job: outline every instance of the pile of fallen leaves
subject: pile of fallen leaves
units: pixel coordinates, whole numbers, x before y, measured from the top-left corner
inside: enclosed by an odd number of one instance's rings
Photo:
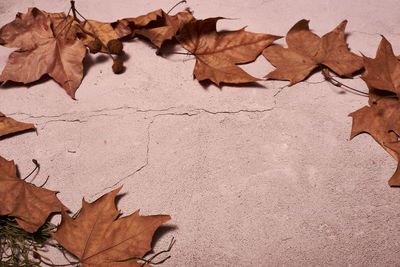
[[[252,76],[237,65],[252,62],[261,54],[277,69],[263,77],[268,79],[287,80],[293,85],[304,80],[314,71],[320,70],[327,81],[369,97],[369,105],[350,114],[353,118],[351,138],[363,132],[368,133],[391,155],[400,163],[400,101],[400,63],[393,52],[390,44],[383,36],[375,59],[351,53],[345,40],[345,28],[348,21],[343,21],[334,29],[321,37],[311,32],[308,20],[300,20],[286,34],[287,48],[271,43],[282,37],[269,34],[248,32],[244,28],[236,31],[217,32],[216,24],[223,17],[217,17],[198,20],[187,9],[172,16],[160,9],[138,17],[125,18],[109,23],[86,19],[75,7],[75,3],[71,0],[71,8],[68,13],[51,13],[35,8],[29,8],[27,14],[17,13],[16,19],[0,28],[0,44],[17,50],[11,53],[0,77],[0,81],[30,83],[38,80],[44,75],[50,76],[73,98],[83,79],[83,60],[87,53],[105,53],[113,60],[112,71],[117,74],[124,72],[123,62],[124,58],[123,42],[139,36],[146,38],[157,47],[157,54],[162,54],[163,47],[167,40],[175,40],[196,59],[193,73],[198,81],[209,80],[218,85],[222,83],[240,84],[264,80]],[[0,255],[2,262],[10,266],[33,266],[41,263],[54,264],[41,253],[45,247],[50,245],[73,254],[78,260],[69,264],[81,263],[85,266],[136,266],[152,263],[154,257],[149,260],[143,258],[149,250],[153,234],[160,225],[171,218],[167,215],[140,216],[138,211],[128,216],[120,218],[120,213],[115,207],[115,198],[120,188],[106,194],[91,204],[83,200],[81,210],[73,216],[68,215],[68,210],[56,196],[56,192],[27,182],[18,177],[16,165],[0,156]],[[34,129],[34,125],[18,122],[0,112],[0,136],[7,136]],[[334,77],[351,78],[358,72],[369,88],[368,93],[349,87],[338,81]],[[61,213],[62,219],[60,226],[52,225],[47,218],[54,213]],[[389,181],[389,186],[400,186],[400,166]]]

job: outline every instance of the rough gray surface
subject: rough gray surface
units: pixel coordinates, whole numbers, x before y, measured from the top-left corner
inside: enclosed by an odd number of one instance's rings
[[[114,75],[111,70],[111,61],[101,56],[93,56],[85,61],[87,72],[77,94],[77,101],[71,100],[59,85],[50,79],[28,86],[6,86],[0,89],[0,111],[16,119],[36,124],[38,131],[0,140],[0,150],[3,157],[16,160],[22,175],[32,170],[31,158],[37,159],[42,167],[35,181],[39,185],[49,175],[47,188],[60,191],[59,198],[74,212],[80,207],[82,196],[90,202],[122,184],[124,194],[117,207],[127,215],[140,208],[143,215],[169,214],[173,217],[155,243],[155,251],[166,248],[172,236],[178,239],[170,258],[164,266],[400,266],[399,190],[388,187],[387,181],[396,168],[396,163],[369,135],[362,135],[349,142],[351,119],[347,114],[367,104],[367,99],[341,90],[324,81],[320,73],[314,74],[306,81],[291,87],[284,87],[288,82],[264,81],[257,86],[203,86],[192,78],[194,58],[177,54],[166,58],[155,56],[155,50],[149,44],[136,40],[125,44],[124,48],[129,57],[124,75]],[[395,54],[400,54],[400,9],[397,1],[318,1],[260,0],[244,1],[230,0],[220,1],[204,0],[188,2],[197,18],[220,16],[238,19],[219,22],[219,29],[238,29],[247,24],[250,31],[284,35],[300,18],[311,19],[310,26],[319,36],[328,32],[344,19],[348,19],[347,40],[352,50],[374,57],[382,33],[393,45]],[[146,2],[122,0],[109,1],[79,0],[76,5],[86,17],[103,21],[113,21],[120,18],[137,16],[159,8],[166,10],[176,2],[156,0]],[[69,1],[19,0],[0,3],[0,23],[4,24],[12,20],[17,12],[25,12],[31,5],[49,11],[68,11]],[[274,68],[262,56],[254,63],[243,68],[260,78]],[[0,46],[0,68],[4,65],[11,50]],[[344,82],[361,90],[368,90],[361,79]],[[62,262],[62,256],[54,255],[55,261]]]

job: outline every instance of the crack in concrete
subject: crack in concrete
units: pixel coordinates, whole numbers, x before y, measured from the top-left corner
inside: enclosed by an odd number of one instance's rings
[[[128,106],[125,106],[108,109],[99,109],[91,111],[81,112],[63,113],[59,115],[33,115],[26,113],[17,112],[9,115],[9,116],[18,115],[24,115],[28,118],[39,119],[43,119],[48,118],[49,120],[36,124],[42,125],[41,130],[45,128],[47,124],[54,122],[64,122],[83,123],[87,123],[89,118],[105,116],[114,116],[127,115],[127,113],[119,114],[111,114],[106,112],[111,112],[124,110],[134,110],[131,114],[140,113],[149,114],[157,112],[156,114],[152,114],[149,118],[151,119],[147,127],[147,137],[145,158],[142,164],[131,172],[123,177],[118,179],[115,183],[102,189],[101,191],[90,196],[92,198],[101,194],[106,191],[116,187],[129,178],[133,177],[144,169],[149,165],[151,138],[151,128],[157,117],[166,116],[197,116],[203,114],[217,115],[222,114],[233,115],[241,113],[260,113],[269,112],[275,109],[276,105],[276,101],[274,101],[274,105],[270,108],[249,110],[251,109],[242,109],[230,111],[223,110],[221,111],[214,111],[203,108],[197,108],[186,111],[178,112],[179,111],[169,112],[169,111],[179,109],[176,107],[170,107],[162,109],[140,109]],[[66,116],[70,117],[74,116],[78,116],[83,113],[92,113],[92,114],[84,116],[84,119],[70,118],[61,118]],[[76,153],[76,150],[68,150],[69,153]]]
[[[372,33],[360,31],[353,31],[350,33],[356,33],[372,36],[379,36],[382,34],[378,33]]]
[[[55,122],[75,122],[84,123],[88,122],[89,118],[97,117],[116,116],[127,115],[127,113],[120,114],[116,114],[108,113],[106,112],[111,112],[123,110],[133,110],[134,112],[129,114],[142,113],[146,114],[152,113],[159,112],[149,117],[164,116],[164,115],[183,116],[194,116],[202,114],[200,113],[205,113],[213,115],[224,114],[252,113],[261,113],[270,111],[274,109],[276,105],[276,101],[271,108],[261,109],[253,109],[255,110],[244,109],[229,111],[214,111],[203,108],[198,108],[187,111],[177,112],[166,112],[172,110],[177,110],[177,107],[170,107],[163,109],[140,109],[132,107],[126,106],[109,109],[100,109],[91,111],[81,112],[64,113],[57,115],[32,115],[28,113],[19,112],[8,114],[7,116],[23,115],[27,117],[23,120],[30,119],[51,119],[46,121],[35,123],[38,125],[42,125],[41,130],[45,128],[48,123]],[[89,113],[89,115],[82,115],[82,113]],[[72,118],[77,116],[82,118]]]
[[[89,197],[93,198],[101,194],[104,194],[104,192],[112,189],[119,185],[126,180],[134,176],[141,171],[146,168],[149,164],[150,153],[151,135],[151,128],[156,119],[157,118],[163,116],[190,116],[188,117],[200,115],[202,112],[213,115],[222,114],[227,114],[250,113],[260,113],[272,111],[276,106],[268,109],[256,110],[245,110],[245,109],[234,111],[212,111],[205,109],[194,109],[186,112],[178,113],[177,112],[161,113],[155,114],[152,118],[147,127],[147,134],[146,153],[145,158],[143,164],[128,174],[123,177],[118,179],[113,185],[105,187],[99,192],[94,194]],[[173,109],[169,108],[168,110]]]
[[[95,114],[97,113],[104,112],[109,112],[123,110],[134,110],[134,113],[140,113],[157,112],[170,111],[168,110],[173,109],[176,107],[171,107],[164,109],[139,109],[135,107],[127,106],[120,106],[122,107],[113,108],[109,108],[93,110],[77,112],[66,113],[62,113],[57,115],[32,115],[28,113],[22,112],[16,112],[8,114],[7,116],[11,116],[20,115],[26,116],[25,120],[26,119],[35,119],[54,118],[58,118],[62,117],[83,114],[94,113],[96,113],[91,115],[90,115],[86,117],[91,117],[103,115],[106,116],[110,116],[111,114],[104,113],[102,114]]]
[[[46,126],[48,123],[57,122],[71,122],[86,123],[87,121],[88,120],[72,119],[59,119],[57,120],[50,120],[46,121],[43,123],[38,123],[35,125],[44,125],[39,129],[43,130]]]
[[[274,98],[280,94],[283,90],[284,89],[290,86],[288,85],[284,85],[286,86],[279,87],[277,92],[273,95]]]
[[[256,109],[254,110],[242,109],[235,111],[211,111],[204,109],[195,109],[195,111],[202,111],[206,113],[215,115],[220,114],[230,114],[247,113],[262,113],[272,111],[275,107],[276,103],[274,103],[274,106],[270,108],[264,109]]]
[[[145,159],[143,164],[130,173],[121,178],[118,179],[113,185],[105,187],[101,191],[90,196],[92,198],[101,194],[103,194],[104,191],[109,190],[114,188],[120,184],[127,179],[135,175],[143,170],[149,163],[150,146],[151,140],[151,131],[150,129],[155,119],[155,116],[149,123],[147,127],[147,135],[146,154]]]

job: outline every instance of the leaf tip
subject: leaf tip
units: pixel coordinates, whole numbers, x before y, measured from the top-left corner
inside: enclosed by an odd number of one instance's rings
[[[348,20],[346,19],[342,21],[338,26],[339,29],[344,30],[348,22]]]
[[[299,21],[289,30],[288,34],[289,33],[292,32],[301,31],[306,30],[304,31],[309,31],[309,24],[310,20],[303,19]]]

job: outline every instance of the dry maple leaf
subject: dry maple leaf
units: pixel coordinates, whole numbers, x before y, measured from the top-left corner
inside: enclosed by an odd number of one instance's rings
[[[400,161],[399,154],[400,150],[398,145],[392,145],[397,142],[400,135],[400,102],[395,98],[382,98],[376,101],[371,101],[371,106],[366,106],[348,115],[353,118],[353,121],[350,139],[352,139],[360,133],[368,133],[390,154],[398,161]],[[400,170],[398,169],[393,177],[389,181],[389,186],[400,186]]]
[[[32,233],[37,231],[45,222],[49,215],[54,212],[59,212],[66,207],[60,202],[56,196],[57,191],[53,191],[43,188],[34,186],[17,177],[17,170],[13,161],[8,161],[0,156],[0,215],[11,215],[16,216],[16,220],[21,227],[28,232]]]
[[[138,211],[126,217],[118,218],[121,213],[115,209],[115,198],[122,187],[121,187],[104,195],[93,203],[89,203],[84,200],[82,202],[82,208],[78,217],[74,220],[64,212],[62,212],[62,221],[53,236],[62,246],[77,257],[84,266],[138,266],[142,265],[135,260],[121,262],[117,262],[132,257],[143,257],[151,248],[150,244],[154,233],[159,226],[170,219],[169,215],[140,216]]]
[[[320,37],[309,30],[309,21],[303,19],[296,23],[289,31],[286,37],[286,42],[289,48],[284,48],[280,45],[270,46],[263,51],[263,55],[277,68],[265,76],[266,78],[280,80],[289,80],[291,85],[303,80],[315,69],[321,66],[325,66],[336,73],[341,76],[349,76],[363,67],[361,57],[349,51],[347,44],[344,37],[344,33],[347,22],[346,19],[342,22],[332,31]]]
[[[52,29],[52,25],[51,20],[48,14],[36,8],[30,8],[27,14],[18,13],[15,20],[3,26],[0,30],[0,42],[7,47],[18,48],[20,49],[11,53],[7,63],[0,77],[0,81],[4,81],[9,80],[17,82],[28,83],[38,80],[45,74],[47,74],[60,84],[73,99],[75,98],[75,93],[80,84],[83,77],[83,70],[82,61],[86,53],[86,48],[80,40],[73,40],[66,38],[61,35],[55,35]]]
[[[31,129],[35,129],[34,125],[30,123],[27,123],[19,122],[11,118],[7,117],[2,113],[0,111],[0,136],[2,136]]]
[[[216,32],[216,24],[218,20],[223,19],[222,17],[216,17],[203,20],[195,20],[185,24],[177,38],[181,45],[196,57],[196,62],[193,74],[199,81],[208,79],[218,85],[222,82],[229,83],[247,83],[261,80],[250,75],[235,64],[247,63],[255,60],[262,50],[273,42],[282,37],[272,35],[248,32],[243,28],[237,31]]]
[[[144,15],[134,18],[126,18],[118,21],[119,25],[115,28],[119,33],[120,26],[123,25],[126,27],[130,27],[132,32],[130,37],[132,38],[136,35],[140,35],[145,37],[149,39],[153,44],[160,48],[165,40],[171,40],[177,33],[183,25],[194,19],[193,15],[189,11],[180,12],[172,16],[168,15],[161,9],[154,11],[147,13],[149,14]]]
[[[387,40],[386,38],[382,36],[382,39],[378,48],[375,59],[369,58],[364,56],[363,58],[365,70],[361,77],[370,87],[395,93],[399,96],[400,94],[400,62],[395,56],[393,52],[391,44]]]

